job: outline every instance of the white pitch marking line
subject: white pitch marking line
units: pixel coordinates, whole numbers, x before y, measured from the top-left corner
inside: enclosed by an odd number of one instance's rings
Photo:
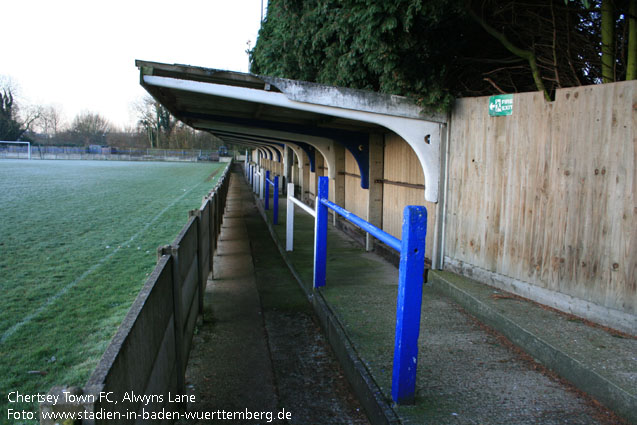
[[[62,296],[75,286],[87,276],[94,271],[119,251],[121,247],[132,242],[140,235],[144,232],[162,215],[175,204],[193,190],[203,183],[202,182],[181,195],[159,213],[139,231],[126,242],[122,243],[110,253],[104,257],[74,280],[65,286],[36,310],[14,325],[5,332],[0,339],[0,344],[4,343],[11,336],[22,327],[27,324]]]

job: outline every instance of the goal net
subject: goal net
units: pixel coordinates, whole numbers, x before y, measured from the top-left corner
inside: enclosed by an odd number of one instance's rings
[[[15,159],[31,159],[31,147],[30,142],[14,141],[0,141],[0,158]]]

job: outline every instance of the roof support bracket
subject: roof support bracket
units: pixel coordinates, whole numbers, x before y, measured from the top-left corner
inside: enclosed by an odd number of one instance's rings
[[[311,172],[315,172],[315,151],[314,147],[306,143],[300,142],[292,142],[297,145],[305,152],[309,159],[310,165],[310,170]]]
[[[403,138],[412,148],[420,161],[425,178],[425,199],[430,202],[438,202],[438,195],[440,175],[440,156],[441,136],[446,119],[434,116],[428,117],[417,113],[404,106],[405,101],[398,101],[399,97],[393,96],[385,97],[386,103],[378,103],[380,94],[369,94],[362,96],[360,92],[339,88],[331,88],[313,84],[273,78],[269,78],[267,82],[282,92],[266,91],[261,89],[151,75],[146,75],[142,72],[142,85],[152,92],[154,88],[163,88],[178,92],[194,92],[210,96],[295,110],[369,123],[385,127]],[[367,140],[367,134],[362,132],[310,126],[279,121],[268,121],[263,119],[243,118],[188,111],[179,114],[181,118],[205,121],[214,121],[248,127],[289,132],[330,139],[345,146],[355,158],[361,171],[361,186],[365,189],[369,184],[369,147],[364,143],[359,143],[360,138]],[[261,78],[257,76],[248,76],[254,79]]]

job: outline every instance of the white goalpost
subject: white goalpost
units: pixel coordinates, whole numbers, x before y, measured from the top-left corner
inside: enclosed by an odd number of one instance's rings
[[[21,158],[20,157],[21,150],[11,151],[10,146],[13,145],[20,145],[18,146],[26,145],[27,149],[27,159],[31,160],[31,147],[30,142],[22,141],[0,141],[0,154],[3,152],[2,145],[6,145],[10,148],[7,149],[7,158],[14,158],[11,154],[15,153],[16,154],[15,158]]]

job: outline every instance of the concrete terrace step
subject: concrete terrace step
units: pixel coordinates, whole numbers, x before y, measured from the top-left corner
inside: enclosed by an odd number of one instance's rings
[[[541,363],[618,413],[633,422],[637,423],[637,338],[595,326],[579,318],[565,314],[452,273],[435,271],[429,274],[434,286],[457,302],[478,319],[497,330]]]
[[[630,421],[637,423],[635,402],[637,363],[637,340],[625,338],[501,292],[451,273],[430,272],[430,284],[424,287],[416,401],[414,406],[392,406],[390,395],[398,269],[374,254],[365,252],[359,245],[339,231],[329,226],[327,286],[318,291],[312,289],[313,218],[298,210],[295,214],[295,251],[285,253],[285,199],[281,201],[278,226],[271,226],[271,210],[263,213],[284,258],[322,319],[333,346],[373,423],[456,424],[606,424],[625,423],[621,418],[546,369],[554,370]],[[536,360],[521,352],[509,340],[530,353]]]

